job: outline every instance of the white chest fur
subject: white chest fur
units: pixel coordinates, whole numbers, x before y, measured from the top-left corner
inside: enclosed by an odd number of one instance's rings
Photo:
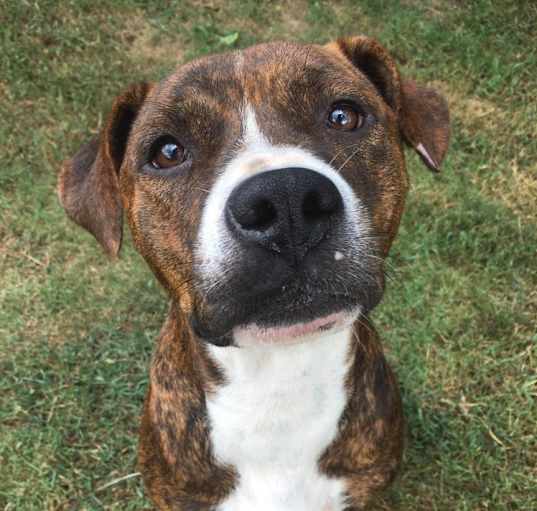
[[[211,347],[211,354],[225,371],[228,382],[207,400],[208,412],[211,425],[211,437],[217,459],[235,467],[239,475],[238,485],[230,497],[219,507],[218,511],[340,511],[343,507],[343,482],[327,478],[319,472],[317,463],[320,456],[336,435],[338,422],[346,402],[344,379],[347,372],[351,331],[347,330],[334,333],[329,333],[315,340],[295,345],[250,346],[246,348],[229,347],[225,348]]]

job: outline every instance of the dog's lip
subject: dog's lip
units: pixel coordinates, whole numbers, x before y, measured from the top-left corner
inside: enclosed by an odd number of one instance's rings
[[[322,335],[323,332],[341,330],[351,325],[359,314],[359,309],[352,310],[342,310],[310,321],[281,326],[261,326],[256,323],[252,323],[234,328],[233,335],[236,344],[240,346],[265,344],[268,345],[294,344],[302,341],[309,337]]]

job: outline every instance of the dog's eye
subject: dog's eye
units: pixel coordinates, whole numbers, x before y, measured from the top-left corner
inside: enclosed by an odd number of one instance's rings
[[[361,127],[364,120],[363,116],[354,108],[350,105],[341,103],[333,106],[328,115],[328,122],[330,126],[336,129],[344,131],[351,131]]]
[[[152,166],[157,169],[164,169],[179,165],[186,159],[186,155],[185,150],[176,140],[171,137],[165,137],[157,141],[152,152],[151,163]]]

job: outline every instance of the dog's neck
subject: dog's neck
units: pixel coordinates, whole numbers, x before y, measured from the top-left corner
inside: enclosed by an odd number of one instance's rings
[[[340,484],[320,475],[317,461],[337,435],[339,421],[348,400],[346,379],[352,360],[352,345],[354,341],[351,327],[343,330],[327,332],[315,338],[300,343],[279,345],[275,344],[241,347],[208,347],[208,354],[223,371],[225,383],[207,396],[207,408],[211,429],[211,438],[217,458],[235,467],[240,475],[240,486],[229,501],[221,509],[246,510],[293,509],[299,511],[317,509],[320,504],[339,509]]]
[[[224,348],[216,346],[209,347],[210,356],[220,365],[225,372],[233,375],[233,380],[241,381],[245,383],[253,383],[260,380],[265,382],[284,385],[290,382],[295,385],[310,376],[315,377],[311,372],[315,370],[317,378],[330,377],[330,371],[334,371],[334,366],[338,367],[347,363],[350,356],[351,328],[326,332],[312,339],[290,344],[278,344],[276,340],[270,344],[249,345],[245,347],[232,346]],[[269,382],[263,379],[269,374],[273,375]]]

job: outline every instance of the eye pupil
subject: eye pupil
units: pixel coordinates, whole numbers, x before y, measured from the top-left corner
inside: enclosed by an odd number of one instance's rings
[[[173,160],[177,158],[178,148],[177,144],[171,143],[167,143],[162,147],[161,152],[165,158],[169,160]]]
[[[348,131],[354,130],[362,125],[363,119],[362,115],[355,110],[351,105],[335,105],[330,112],[328,119],[331,126],[336,129]]]
[[[349,119],[346,113],[341,110],[335,110],[333,113],[333,121],[338,124],[344,125],[349,123]]]
[[[164,140],[157,141],[152,152],[153,156],[151,160],[151,165],[157,169],[164,169],[176,166],[182,163],[186,158],[186,153],[183,147],[176,141],[171,138],[173,137],[164,137]]]

